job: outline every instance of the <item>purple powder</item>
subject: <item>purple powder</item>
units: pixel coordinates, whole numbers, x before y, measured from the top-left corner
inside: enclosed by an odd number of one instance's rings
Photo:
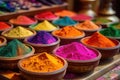
[[[89,60],[97,57],[97,56],[96,52],[89,48],[88,48],[82,44],[77,42],[73,42],[73,43],[61,46],[61,47],[57,49],[55,54],[67,59],[72,60]]]
[[[29,42],[37,44],[49,44],[55,42],[56,42],[56,40],[50,33],[43,31],[38,31],[40,32],[36,32],[38,33],[34,36],[28,39],[28,43]]]

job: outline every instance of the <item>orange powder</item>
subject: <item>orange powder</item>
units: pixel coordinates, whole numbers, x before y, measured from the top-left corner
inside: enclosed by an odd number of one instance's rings
[[[67,10],[61,10],[63,11],[56,12],[55,15],[62,17],[68,16],[69,17],[75,16],[76,14],[77,13]]]
[[[83,32],[78,30],[75,28],[71,26],[67,26],[60,29],[61,30],[57,30],[56,29],[55,34],[62,37],[75,37],[82,36],[84,33]]]
[[[84,41],[85,44],[90,45],[94,47],[98,47],[103,48],[112,47],[116,46],[116,44],[106,37],[98,32],[95,33],[89,38],[85,40]]]
[[[51,72],[57,70],[58,70],[63,67],[64,63],[60,60],[62,59],[60,59],[45,52],[41,53],[37,54],[39,55],[35,55],[24,60],[23,60],[21,64],[23,68],[29,71],[36,72]]]
[[[77,28],[83,30],[95,30],[99,28],[99,26],[98,26],[91,21],[89,20],[87,20],[82,23],[77,24],[76,27]]]

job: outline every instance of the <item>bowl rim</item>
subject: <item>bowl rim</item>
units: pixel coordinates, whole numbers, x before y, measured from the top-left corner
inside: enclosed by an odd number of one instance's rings
[[[120,42],[119,41],[115,39],[109,38],[108,39],[116,41],[118,44],[116,46],[112,47],[100,48],[102,47],[97,47],[85,44],[83,41],[84,39],[89,38],[92,36],[88,36],[83,38],[80,40],[81,43],[89,47],[93,47],[93,48],[105,50],[109,50],[117,48],[120,48]]]
[[[7,60],[5,61],[9,60],[7,61],[12,60],[17,60],[22,59],[26,57],[30,56],[34,54],[35,50],[31,45],[27,44],[24,45],[29,46],[27,47],[31,48],[31,52],[28,53],[24,55],[13,57],[6,57],[0,56],[0,60]]]
[[[88,48],[96,52],[97,55],[98,53],[98,56],[92,59],[86,60],[73,60],[65,58],[63,58],[69,62],[82,63],[93,62],[101,59],[102,55],[101,54],[97,49],[91,47],[85,46]],[[53,50],[53,54],[57,56],[62,57],[62,56],[57,55],[56,52],[58,48],[59,50],[59,48],[64,46],[65,45],[61,46]]]
[[[83,31],[79,31],[82,32],[82,35],[75,37],[63,37],[55,34],[55,32],[58,30],[56,30],[52,32],[52,35],[59,38],[64,39],[74,39],[83,38],[85,36],[85,32]]]
[[[36,31],[33,30],[29,28],[25,28],[26,29],[30,31],[34,34],[29,36],[25,36],[25,37],[9,37],[9,36],[5,36],[4,34],[9,32],[11,30],[14,28],[8,29],[8,30],[6,30],[1,33],[2,36],[6,37],[6,38],[13,39],[14,38],[15,39],[16,38],[16,39],[23,39],[27,37],[33,36],[36,35]],[[23,27],[24,28],[24,27]]]
[[[5,37],[1,36],[0,37],[2,40],[3,38],[3,41],[0,45],[1,46],[3,46],[7,44],[7,39]]]
[[[28,37],[24,39],[24,42],[30,45],[38,47],[46,47],[55,45],[60,43],[60,39],[57,37],[55,37],[57,41],[50,44],[38,44],[32,43],[27,40],[30,38],[34,36],[32,36],[30,37]]]
[[[55,55],[52,56],[55,56],[63,61],[64,63],[63,67],[60,68],[60,69],[52,71],[53,72],[34,72],[26,70],[20,65],[22,61],[23,61],[28,58],[32,56],[30,56],[20,60],[17,65],[18,65],[18,68],[22,71],[29,74],[38,75],[51,75],[56,74],[63,71],[67,69],[68,65],[67,61],[63,58]],[[35,55],[31,55],[34,56],[39,54],[33,54]]]

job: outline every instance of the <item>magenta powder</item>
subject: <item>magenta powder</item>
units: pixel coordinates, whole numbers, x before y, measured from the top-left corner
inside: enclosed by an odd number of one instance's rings
[[[97,56],[96,52],[89,48],[88,48],[82,44],[77,42],[73,42],[73,43],[62,46],[57,49],[55,54],[60,56],[66,59],[73,60],[89,60],[97,57]]]

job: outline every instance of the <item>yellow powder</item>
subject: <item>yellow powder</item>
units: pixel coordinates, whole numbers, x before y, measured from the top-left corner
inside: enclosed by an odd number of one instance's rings
[[[56,27],[46,20],[44,21],[41,23],[40,23],[34,27],[34,30],[55,30],[56,28]]]
[[[23,68],[29,71],[36,72],[51,72],[59,69],[62,68],[64,63],[60,60],[62,59],[60,59],[45,52],[41,53],[38,53],[40,54],[31,57],[24,60],[23,60],[21,64]]]
[[[87,20],[82,23],[77,24],[76,27],[83,30],[95,30],[99,28],[99,26],[98,26],[91,21],[89,20]]]
[[[33,35],[33,32],[20,26],[19,26],[15,28],[14,28],[7,32],[8,33],[3,34],[4,36],[13,37],[25,37]]]

